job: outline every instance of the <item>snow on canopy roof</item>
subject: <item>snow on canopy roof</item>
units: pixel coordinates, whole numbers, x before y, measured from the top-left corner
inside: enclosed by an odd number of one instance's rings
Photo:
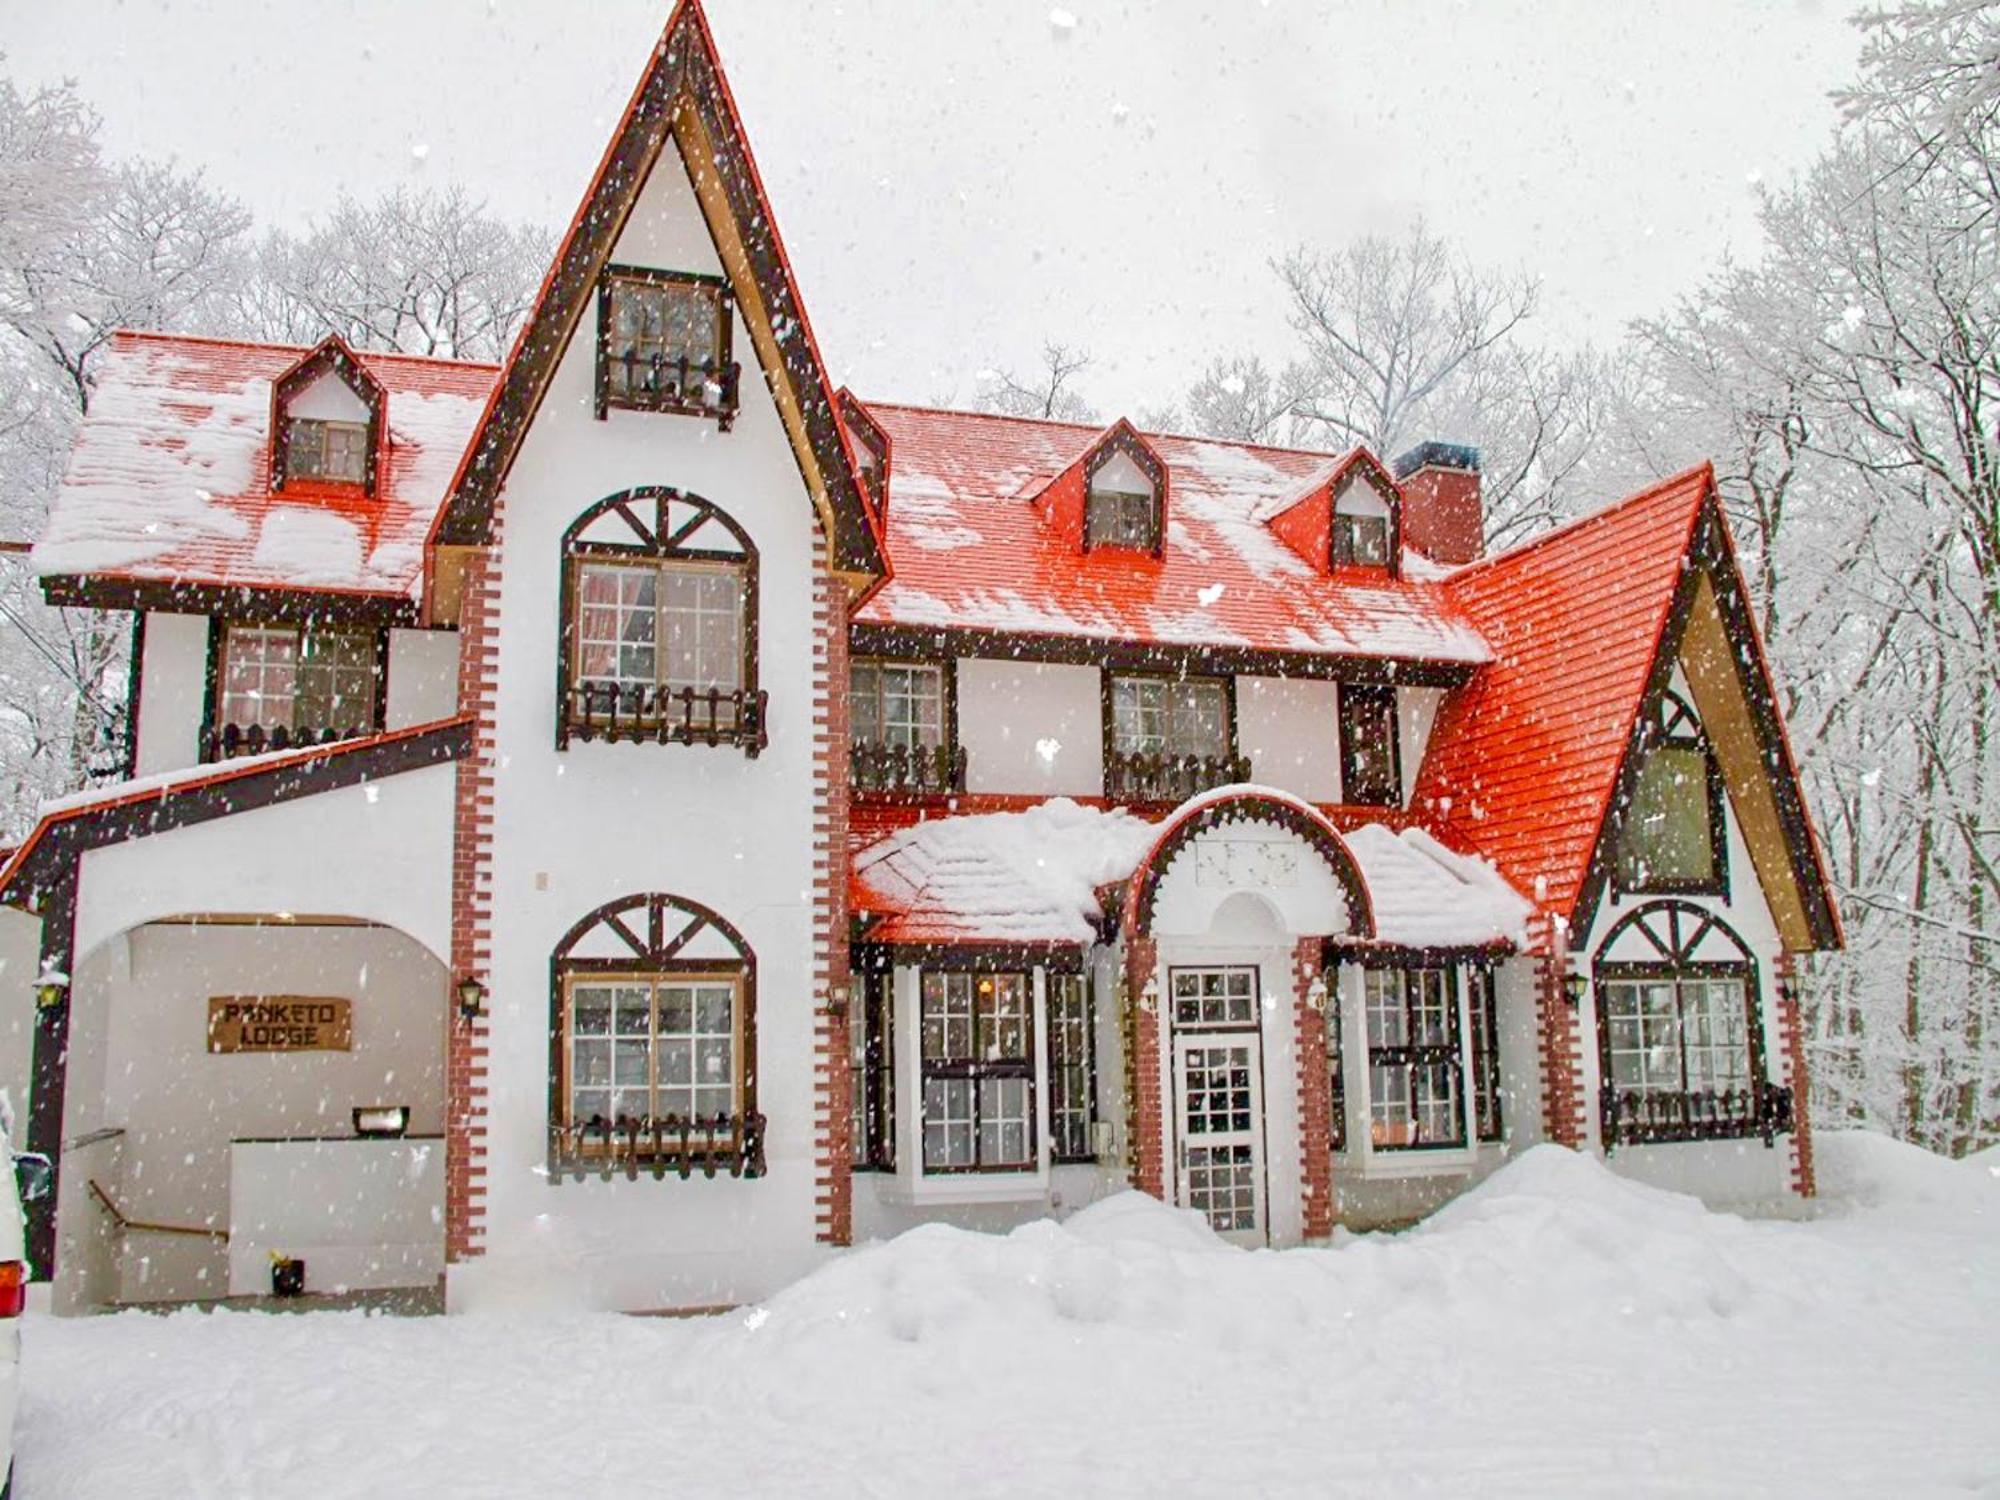
[[[860,849],[853,858],[853,909],[880,918],[868,940],[887,943],[1013,942],[1084,943],[1094,942],[1103,912],[1098,890],[1128,878],[1184,807],[1159,824],[1122,810],[1105,810],[1057,798],[1021,811],[971,814],[927,820],[899,830]],[[1455,852],[1419,828],[1397,833],[1372,823],[1343,835],[1370,892],[1380,945],[1404,947],[1522,946],[1530,906],[1488,863]]]
[[[1433,579],[1409,576],[1364,583],[1314,568],[1276,535],[1262,519],[1326,477],[1338,456],[1168,435],[1144,435],[1168,466],[1167,535],[1162,558],[1109,548],[1082,555],[1030,502],[1103,431],[1074,424],[872,403],[866,408],[893,440],[886,529],[894,575],[856,615],[862,623],[947,627],[1194,646],[1216,645],[1278,651],[1476,664],[1490,656],[1480,636]]]
[[[337,590],[412,596],[421,588],[425,537],[497,373],[491,365],[361,352],[358,361],[387,391],[388,456],[375,497],[270,491],[271,384],[311,350],[299,347],[118,331],[100,357],[92,399],[32,562],[39,575],[95,575],[173,584]]]

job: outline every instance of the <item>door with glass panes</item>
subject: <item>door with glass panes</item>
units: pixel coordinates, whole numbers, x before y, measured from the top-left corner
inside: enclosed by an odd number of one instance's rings
[[[1171,970],[1174,1034],[1172,1054],[1176,1133],[1177,1203],[1203,1214],[1217,1233],[1238,1242],[1262,1244],[1266,1239],[1264,1139],[1261,1091],[1261,1040],[1258,1028],[1258,970],[1253,966]]]

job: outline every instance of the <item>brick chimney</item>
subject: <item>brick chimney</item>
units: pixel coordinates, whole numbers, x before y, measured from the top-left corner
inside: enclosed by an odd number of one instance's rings
[[[1477,560],[1483,553],[1483,514],[1478,449],[1466,446],[1428,440],[1397,458],[1392,468],[1403,496],[1401,524],[1403,545],[1440,564],[1458,565]]]

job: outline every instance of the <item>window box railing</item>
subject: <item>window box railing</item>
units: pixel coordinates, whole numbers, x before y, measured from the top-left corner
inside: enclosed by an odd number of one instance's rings
[[[726,425],[739,409],[741,365],[734,361],[719,363],[655,354],[648,356],[631,349],[607,355],[608,398],[611,405],[646,410],[717,416]]]
[[[1178,802],[1220,786],[1249,780],[1249,760],[1231,756],[1180,756],[1113,751],[1106,760],[1106,795],[1112,799],[1141,802]]]
[[[881,793],[942,794],[964,790],[967,756],[962,746],[942,745],[913,747],[864,741],[850,746],[851,783],[856,790]]]
[[[571,687],[566,723],[569,732],[582,740],[596,740],[744,746],[754,755],[768,745],[766,691],[650,687],[633,684],[586,682]]]
[[[1726,1090],[1694,1090],[1674,1092],[1601,1089],[1600,1097],[1602,1136],[1607,1152],[1615,1146],[1761,1137],[1767,1148],[1773,1145],[1775,1136],[1793,1129],[1794,1095],[1789,1087],[1767,1083],[1757,1087]]]
[[[553,1126],[550,1133],[551,1177],[580,1180],[592,1174],[604,1179],[621,1172],[630,1180],[645,1172],[658,1181],[671,1174],[685,1180],[698,1173],[709,1180],[721,1173],[738,1178],[759,1178],[766,1173],[765,1145],[766,1123],[763,1114],[624,1118],[612,1122],[600,1116],[579,1124]]]
[[[372,724],[341,728],[293,729],[282,726],[267,728],[263,726],[226,724],[211,732],[208,759],[218,761],[243,756],[330,744],[377,733],[380,727]]]

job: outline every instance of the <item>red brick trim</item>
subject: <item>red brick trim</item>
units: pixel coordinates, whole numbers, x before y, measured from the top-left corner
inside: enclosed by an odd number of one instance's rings
[[[1325,1007],[1336,1002],[1325,981],[1322,940],[1303,936],[1296,941],[1293,959],[1301,1161],[1303,1237],[1309,1241],[1327,1239],[1332,1233],[1335,1215],[1331,1147],[1331,1113],[1326,1038]]]
[[[1128,935],[1126,941],[1127,1099],[1129,1179],[1133,1188],[1167,1202],[1165,1171],[1165,1119],[1162,1092],[1162,1020],[1157,978],[1157,943],[1150,937]]]
[[[1787,1081],[1793,1093],[1793,1128],[1788,1145],[1792,1160],[1790,1185],[1801,1198],[1816,1197],[1816,1177],[1810,1113],[1810,1079],[1806,1063],[1798,981],[1794,960],[1789,953],[1780,952],[1773,964],[1779,1043],[1786,1061]]]
[[[459,629],[459,708],[474,717],[472,754],[457,765],[453,828],[450,985],[469,978],[491,986],[490,872],[494,768],[498,760],[494,714],[499,598],[498,556],[491,548],[471,553],[466,563]],[[488,1019],[465,1020],[453,994],[447,996],[446,1203],[446,1261],[456,1263],[482,1253],[485,1209],[488,1103]]]
[[[847,869],[849,796],[848,597],[845,586],[826,569],[822,550],[816,550],[813,577],[814,681],[813,687],[814,831],[813,923],[815,1067],[815,1230],[818,1241],[843,1246],[852,1242],[852,1140],[849,1011],[850,973]]]
[[[1538,1049],[1541,1071],[1544,1134],[1551,1143],[1579,1149],[1588,1141],[1584,1096],[1582,1048],[1578,1014],[1569,1001],[1567,981],[1569,958],[1566,930],[1560,919],[1545,914],[1537,916],[1530,925],[1529,950],[1533,957]]]

